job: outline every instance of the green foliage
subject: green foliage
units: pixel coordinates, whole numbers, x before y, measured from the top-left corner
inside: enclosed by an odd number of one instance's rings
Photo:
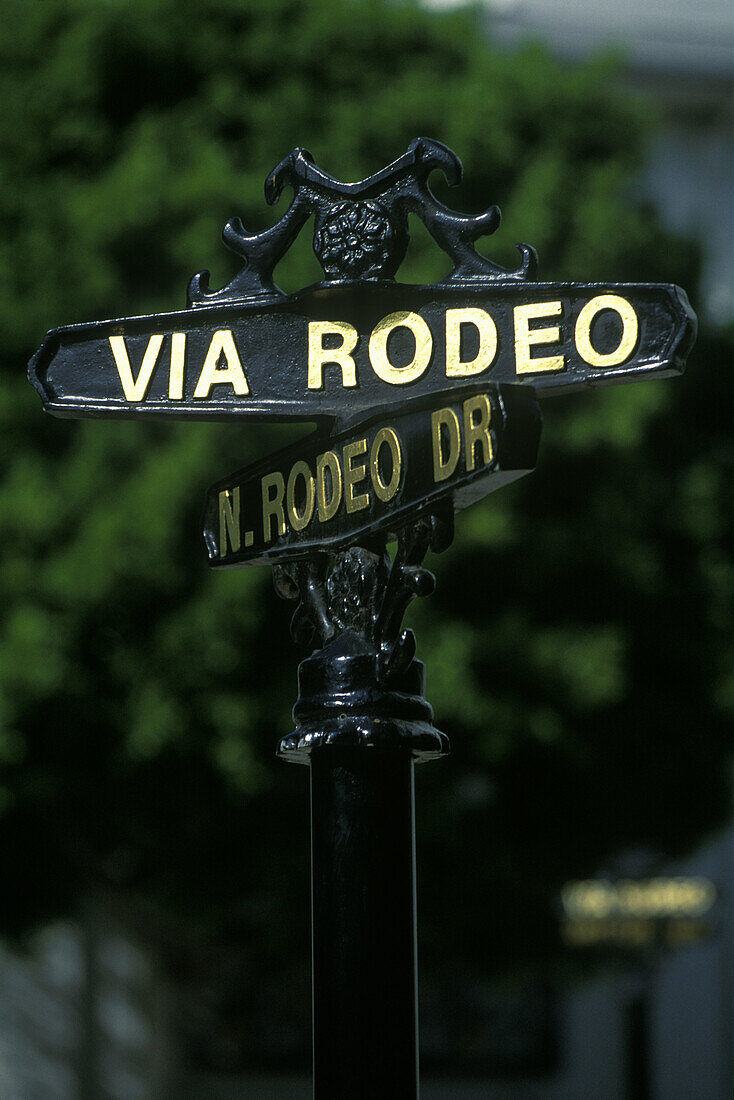
[[[437,180],[438,196],[467,211],[501,203],[507,223],[485,248],[499,262],[513,263],[517,239],[538,247],[543,278],[661,279],[694,285],[695,255],[629,199],[628,186],[645,137],[644,111],[613,93],[610,63],[562,67],[535,47],[500,55],[486,45],[473,13],[429,15],[411,3],[327,0],[312,5],[286,0],[131,0],[3,0],[0,30],[0,259],[5,275],[0,301],[0,413],[8,463],[0,492],[2,622],[0,626],[0,849],[5,879],[0,916],[5,929],[22,928],[96,888],[129,898],[191,929],[263,945],[253,965],[265,973],[306,955],[306,774],[273,761],[274,744],[289,729],[298,655],[287,639],[289,609],[275,600],[267,570],[208,575],[198,533],[205,485],[285,439],[272,427],[50,422],[24,378],[24,362],[53,324],[182,306],[189,275],[207,265],[217,286],[237,269],[218,243],[220,227],[235,212],[254,230],[273,220],[261,197],[264,176],[293,145],[303,145],[341,178],[358,178],[390,162],[421,132],[450,144],[464,159],[466,183],[453,195]],[[460,518],[457,546],[436,564],[440,590],[413,615],[440,724],[453,738],[454,756],[420,775],[421,859],[425,951],[439,940],[480,970],[551,948],[548,902],[563,877],[584,872],[621,845],[647,843],[665,849],[690,843],[724,813],[732,710],[732,445],[724,411],[733,400],[725,337],[704,339],[685,382],[642,385],[548,403],[539,471]],[[444,259],[419,227],[402,278],[429,281],[445,273]],[[306,233],[277,275],[286,290],[319,278]]]

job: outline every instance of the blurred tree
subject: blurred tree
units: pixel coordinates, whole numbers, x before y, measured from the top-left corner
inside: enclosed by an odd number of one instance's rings
[[[246,984],[250,999],[281,988],[283,1028],[303,1029],[308,933],[306,773],[274,762],[273,745],[290,724],[298,655],[287,640],[288,608],[275,601],[267,569],[209,575],[197,537],[205,485],[284,439],[285,432],[253,426],[51,422],[24,378],[24,363],[51,324],[175,308],[193,271],[208,265],[218,286],[236,270],[218,243],[221,226],[235,212],[253,229],[273,220],[262,198],[263,177],[293,145],[305,145],[340,178],[358,178],[387,164],[418,134],[432,135],[458,150],[467,181],[450,203],[475,212],[498,200],[508,217],[487,252],[509,265],[519,238],[539,248],[542,278],[661,279],[695,285],[697,256],[629,197],[648,121],[639,107],[611,93],[611,65],[561,66],[535,48],[499,55],[487,45],[474,12],[430,15],[413,4],[383,0],[209,0],[47,0],[42,4],[1,0],[0,256],[6,275],[0,298],[0,411],[7,463],[0,494],[2,544],[0,650],[0,925],[17,932],[95,893],[127,913],[179,964],[179,980],[196,980],[193,946],[239,943],[241,960],[229,969],[234,1001]],[[547,403],[539,472],[461,517],[456,547],[437,561],[439,593],[413,614],[440,725],[452,736],[453,757],[420,773],[422,946],[429,971],[464,957],[477,974],[546,957],[554,950],[550,900],[563,878],[588,871],[621,845],[648,844],[664,851],[689,844],[726,814],[734,686],[732,667],[733,547],[730,338],[703,338],[684,382],[645,384]],[[444,260],[419,227],[401,278],[430,281],[443,273]],[[287,290],[319,278],[306,232],[277,275]]]

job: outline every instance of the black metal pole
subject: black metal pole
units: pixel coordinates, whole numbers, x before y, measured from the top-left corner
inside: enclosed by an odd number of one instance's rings
[[[326,748],[311,753],[314,1100],[360,1100],[364,1097],[412,1100],[418,1096],[418,1068],[414,806],[413,761],[409,750],[381,751],[371,748]]]
[[[335,633],[326,614],[321,617],[330,633],[325,645],[299,665],[299,696],[293,712],[297,728],[280,742],[278,753],[286,760],[310,765],[311,788],[314,1100],[417,1100],[419,1089],[415,872],[414,764],[449,752],[448,738],[433,726],[433,712],[425,697],[425,668],[414,656],[415,646],[411,632],[399,630],[401,614],[412,596],[430,591],[434,578],[412,561],[423,556],[433,524],[422,529],[403,534],[395,563],[362,548],[349,549],[332,568],[328,583],[329,607],[349,608],[349,620],[339,617]],[[312,618],[325,609],[312,573],[301,576],[300,590],[313,602]],[[278,577],[279,591],[289,593],[284,581]],[[376,636],[375,623],[383,624],[384,634]],[[304,616],[299,607],[294,624]]]

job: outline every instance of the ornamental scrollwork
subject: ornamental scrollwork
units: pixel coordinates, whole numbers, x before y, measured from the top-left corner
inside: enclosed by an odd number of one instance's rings
[[[518,244],[522,259],[516,270],[506,270],[476,251],[475,241],[498,230],[501,212],[495,204],[477,216],[459,214],[439,202],[429,189],[428,178],[433,170],[441,170],[450,186],[460,183],[462,172],[461,160],[446,145],[428,138],[415,138],[404,155],[382,170],[357,183],[343,183],[320,169],[307,149],[295,148],[272,170],[264,185],[267,204],[274,205],[286,187],[293,189],[292,203],[278,222],[259,234],[250,234],[237,216],[226,223],[222,234],[225,244],[245,262],[241,270],[223,289],[209,289],[209,271],[201,271],[191,279],[187,296],[191,306],[225,303],[283,294],[273,281],[273,272],[310,216],[314,216],[314,250],[323,270],[326,283],[393,279],[406,254],[409,240],[408,216],[412,213],[421,219],[436,243],[452,259],[453,267],[444,283],[530,281],[537,275],[537,255],[531,245]]]
[[[403,615],[414,598],[430,595],[435,588],[435,577],[421,564],[429,549],[440,552],[448,548],[453,538],[453,511],[442,514],[426,516],[401,529],[398,534],[396,556],[391,557],[384,539],[371,547],[355,546],[337,553],[316,555],[311,558],[274,567],[274,586],[280,598],[300,601],[291,622],[291,632],[295,642],[323,647],[347,631],[359,637],[367,649],[373,650],[377,659],[379,677],[385,681],[404,671],[415,656],[415,640],[412,630],[402,628]]]

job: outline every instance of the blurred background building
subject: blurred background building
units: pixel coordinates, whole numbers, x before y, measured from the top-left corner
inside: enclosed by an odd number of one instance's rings
[[[482,0],[490,40],[508,50],[530,40],[539,42],[571,65],[601,52],[617,51],[622,64],[617,79],[623,86],[639,91],[658,110],[658,122],[637,183],[673,230],[695,235],[702,245],[704,260],[700,298],[704,309],[715,322],[728,323],[734,315],[734,190],[734,10],[728,0],[702,0],[694,6],[682,0],[651,0],[643,5],[632,0],[610,0],[602,6],[590,0]],[[428,8],[443,9],[460,6],[455,0],[423,0]]]

